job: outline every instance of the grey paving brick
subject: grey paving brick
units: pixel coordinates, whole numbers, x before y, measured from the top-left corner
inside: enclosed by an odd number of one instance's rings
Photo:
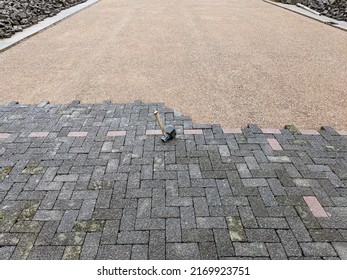
[[[165,232],[164,230],[163,230],[152,230],[150,231],[149,250],[149,259],[154,260],[162,260],[167,259],[165,254],[166,254]]]
[[[189,207],[180,207],[181,229],[189,229],[196,228],[196,223],[194,209],[192,206],[187,206]]]
[[[245,233],[249,242],[278,242],[280,241],[275,230],[273,229],[245,229]]]
[[[72,199],[78,199],[93,200],[97,199],[99,192],[100,191],[90,190],[75,190],[72,195]]]
[[[101,238],[100,243],[101,244],[111,244],[115,245],[117,240],[119,228],[120,226],[120,220],[107,220],[105,223]]]
[[[61,189],[60,193],[58,197],[58,199],[70,199],[73,193],[74,188],[74,184],[68,183],[64,183],[63,187]]]
[[[185,242],[209,242],[213,242],[214,240],[213,233],[211,229],[189,229],[187,230],[183,229],[182,232],[182,241]]]
[[[279,180],[278,179],[274,179],[270,178],[272,179],[267,179],[267,180],[272,191],[275,196],[280,195],[285,195],[287,194],[283,186]]]
[[[57,191],[48,191],[42,201],[40,205],[40,209],[51,210],[55,204],[57,197],[58,199],[59,192]]]
[[[0,260],[9,260],[16,247],[14,246],[3,246],[5,247],[0,247]]]
[[[166,180],[166,197],[177,197],[178,195],[178,182],[175,180]]]
[[[243,196],[233,196],[229,197],[221,197],[222,206],[223,205],[236,206],[245,206],[249,205],[249,201],[247,197]]]
[[[235,255],[238,256],[261,257],[265,257],[269,256],[269,254],[266,247],[264,243],[261,242],[245,243],[234,242],[233,244],[235,248]]]
[[[153,188],[152,193],[152,206],[155,207],[165,207],[165,196],[166,192],[164,188]]]
[[[226,145],[218,145],[219,152],[222,157],[226,157],[230,156],[230,152],[228,146]]]
[[[123,210],[123,214],[120,225],[120,230],[125,231],[133,231],[135,227],[136,216],[136,212],[137,212],[135,208],[126,208]]]
[[[68,175],[59,175],[54,178],[54,181],[59,182],[74,182],[78,180],[78,174],[72,174]]]
[[[119,244],[145,244],[149,242],[149,232],[147,231],[121,231],[120,233],[119,231],[117,242]]]
[[[228,181],[228,180],[223,179],[225,180],[216,180],[217,187],[219,192],[219,194],[221,197],[232,196],[232,191]]]
[[[278,203],[270,188],[268,187],[261,187],[263,188],[259,188],[259,192],[262,199],[266,207],[267,206],[277,206],[278,204]]]
[[[287,258],[286,252],[285,251],[281,243],[266,243],[266,246],[269,253],[271,259],[276,260],[286,260]]]
[[[251,207],[249,206],[238,206],[238,208],[241,220],[244,227],[249,228],[258,228],[258,225],[257,220],[254,215]]]
[[[332,244],[334,248],[337,253],[338,257],[343,260],[347,260],[347,242],[333,242]]]
[[[306,228],[319,228],[321,227],[319,223],[312,213],[308,206],[296,206],[295,208],[300,217]]]
[[[252,178],[252,175],[249,169],[248,168],[247,164],[241,163],[240,164],[236,164],[237,169],[239,174],[242,179],[248,178]]]
[[[57,210],[38,210],[33,218],[33,220],[40,221],[46,221],[61,220],[63,215],[63,211]]]
[[[92,217],[93,212],[95,207],[96,201],[95,199],[85,199],[83,202],[79,212],[78,220],[90,220]]]
[[[313,238],[307,241],[312,241],[312,239],[316,242],[335,242],[344,241],[344,239],[337,229],[310,229],[309,231],[309,235]]]
[[[283,229],[288,229],[289,227],[289,226],[285,218],[266,217],[261,217],[257,218],[257,220],[258,223],[260,228],[266,228]]]
[[[166,220],[166,242],[181,242],[182,240],[181,227],[181,223],[180,219],[176,218],[169,218],[167,219]]]
[[[143,245],[137,244],[132,246],[131,257],[132,260],[147,260],[148,258],[148,245]]]
[[[143,165],[141,168],[141,179],[144,180],[146,179],[151,180],[153,177],[153,166],[151,165]]]
[[[261,198],[257,197],[249,197],[248,199],[249,201],[253,212],[256,217],[264,217],[268,216],[267,210]]]
[[[197,217],[196,220],[197,228],[214,229],[220,229],[227,228],[227,226],[226,221],[224,217]]]
[[[168,260],[196,260],[200,259],[200,253],[198,245],[195,243],[168,243],[166,246],[166,256]]]
[[[302,242],[308,242],[312,241],[310,235],[301,219],[298,217],[287,217],[286,219],[295,236],[297,241]]]
[[[117,172],[119,164],[119,159],[110,159],[107,164],[106,171],[106,173],[110,173]]]
[[[95,259],[98,251],[101,236],[101,232],[89,232],[91,233],[87,233],[81,251],[80,255],[80,259],[87,260],[91,260]]]
[[[337,254],[333,247],[330,243],[317,242],[313,243],[309,242],[311,243],[300,243],[300,248],[301,246],[304,256],[312,257],[310,256],[316,257],[337,256]]]
[[[207,202],[207,199],[204,197],[195,197],[193,198],[194,206],[195,215],[198,217],[201,216],[199,217],[209,216],[209,210]]]
[[[191,206],[193,205],[193,201],[191,197],[166,197],[166,206],[171,207],[169,206],[186,207]]]
[[[195,164],[189,164],[189,172],[190,178],[195,179],[197,179],[202,178],[201,171],[199,165]]]
[[[64,182],[51,182],[41,181],[38,185],[36,189],[36,190],[41,191],[43,190],[48,191],[60,191],[62,189],[63,183]]]
[[[159,218],[155,218],[157,219],[136,219],[135,226],[135,230],[146,230],[165,229],[165,219]]]
[[[156,208],[152,208],[152,215],[150,215],[154,218],[173,218],[178,217],[180,216],[179,209],[178,207],[154,207]]]
[[[99,248],[96,259],[101,260],[129,260],[131,257],[131,252],[132,246],[130,245],[100,245]]]
[[[67,210],[64,214],[60,222],[57,232],[69,232],[71,231],[78,216],[78,210]]]
[[[57,199],[54,205],[53,209],[58,210],[78,210],[81,208],[83,201],[84,200],[79,200],[61,199]]]
[[[151,214],[152,201],[151,198],[139,198],[138,200],[137,217],[137,218],[141,219],[150,218]]]
[[[30,252],[29,256],[28,257],[29,260],[58,260],[62,258],[64,251],[64,247],[62,246],[34,246]]]
[[[199,245],[200,255],[202,260],[217,260],[218,258],[216,246],[214,242],[200,242]]]
[[[296,239],[291,230],[277,230],[277,233],[285,250],[288,257],[302,256],[302,252]]]

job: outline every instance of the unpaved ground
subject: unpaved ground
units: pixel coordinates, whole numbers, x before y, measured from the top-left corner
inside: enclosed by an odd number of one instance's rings
[[[191,115],[195,123],[220,123],[225,127],[238,127],[254,122],[263,127],[281,127],[286,124],[294,124],[301,128],[318,128],[322,125],[331,125],[338,129],[347,129],[347,32],[342,31],[257,0],[242,1],[236,0],[103,0],[94,5],[0,54],[0,104],[15,100],[24,103],[35,103],[45,100],[55,103],[67,103],[76,99],[86,102],[100,102],[107,99],[116,102],[126,102],[140,99],[144,101],[164,101],[168,107],[180,109],[185,115]]]

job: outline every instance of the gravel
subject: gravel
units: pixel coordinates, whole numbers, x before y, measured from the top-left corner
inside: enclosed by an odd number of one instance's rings
[[[21,31],[25,28],[37,23],[42,20],[48,17],[51,17],[59,13],[60,11],[81,3],[86,2],[86,0],[26,0],[5,0],[0,2],[0,39],[4,38],[8,38],[17,32]]]
[[[277,0],[277,2],[281,2],[287,4],[294,4],[300,3],[322,14],[323,15],[334,19],[343,21],[347,21],[347,1],[345,0]]]

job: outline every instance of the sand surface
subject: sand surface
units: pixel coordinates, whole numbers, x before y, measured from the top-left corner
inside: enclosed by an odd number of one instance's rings
[[[46,99],[53,103],[67,103],[78,99],[85,103],[96,103],[105,100],[120,103],[138,100],[149,102],[163,101],[168,107],[181,110],[183,114],[192,116],[195,123],[221,123],[223,127],[241,127],[253,122],[262,127],[282,128],[286,124],[295,124],[298,128],[316,129],[323,125],[330,125],[337,129],[347,129],[347,32],[323,24],[258,0],[102,0],[96,4],[1,53],[0,58],[0,104],[14,100],[24,103],[37,103]]]

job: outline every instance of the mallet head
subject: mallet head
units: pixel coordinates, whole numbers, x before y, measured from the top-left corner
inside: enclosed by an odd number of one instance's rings
[[[164,143],[170,140],[175,138],[176,134],[176,130],[171,126],[169,126],[165,128],[166,135],[164,137],[163,135],[161,139]]]

